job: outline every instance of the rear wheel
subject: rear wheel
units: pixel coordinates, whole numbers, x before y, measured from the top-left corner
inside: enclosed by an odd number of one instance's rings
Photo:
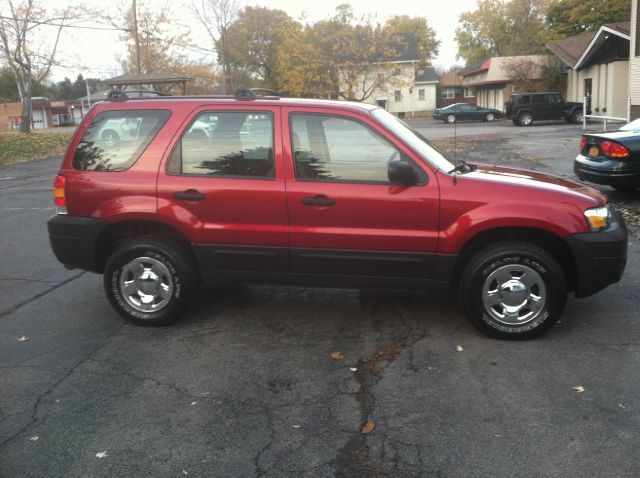
[[[567,295],[567,288],[564,273],[557,261],[544,250],[526,242],[513,241],[500,243],[479,251],[468,263],[461,278],[460,294],[465,313],[473,324],[481,331],[490,336],[503,339],[528,339],[536,337],[548,331],[558,319],[564,308]]]
[[[495,119],[495,115],[492,113],[488,113],[485,118],[485,121],[490,122],[494,121]]]
[[[576,110],[571,116],[571,121],[574,123],[582,123],[583,121],[583,115],[582,111],[578,110]]]
[[[456,116],[453,114],[449,114],[446,118],[447,123],[448,123],[452,124],[456,122]]]
[[[527,112],[522,112],[518,117],[518,122],[520,126],[531,126],[533,122],[533,117],[531,113]]]
[[[190,303],[190,299],[197,284],[197,270],[192,257],[183,245],[173,239],[151,236],[143,236],[132,240],[118,248],[107,260],[104,276],[104,285],[107,296],[112,305],[126,320],[139,325],[168,325],[178,319]]]

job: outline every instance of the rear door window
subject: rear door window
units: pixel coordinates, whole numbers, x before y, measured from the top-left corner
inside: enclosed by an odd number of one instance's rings
[[[533,103],[536,104],[545,104],[546,100],[546,99],[545,95],[534,95],[533,98]]]
[[[517,101],[518,104],[530,104],[530,96],[528,95],[522,95],[524,96],[520,96]]]
[[[169,174],[178,175],[193,175],[215,177],[244,178],[275,178],[274,161],[274,137],[273,116],[271,112],[239,111],[200,113],[188,128],[171,155],[167,169]]]
[[[74,154],[73,161],[73,168],[80,170],[105,171],[122,171],[127,169],[135,163],[171,115],[169,110],[114,110],[101,113],[94,118],[82,137]]]

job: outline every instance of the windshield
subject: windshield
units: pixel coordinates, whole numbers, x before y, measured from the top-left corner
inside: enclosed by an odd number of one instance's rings
[[[448,154],[444,152],[431,143],[419,133],[390,113],[382,108],[372,110],[372,114],[385,126],[395,134],[415,151],[438,168],[446,172],[450,171],[456,166]]]

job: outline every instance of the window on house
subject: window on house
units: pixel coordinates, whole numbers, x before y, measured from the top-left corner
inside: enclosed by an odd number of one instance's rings
[[[476,96],[476,93],[475,88],[464,88],[464,96],[465,98],[474,97]]]
[[[441,96],[444,99],[451,99],[455,97],[455,88],[451,87],[446,87],[442,89]]]
[[[378,73],[377,77],[378,79],[378,83],[381,84],[385,83],[385,77],[384,73]]]
[[[409,94],[412,94],[413,92],[413,88],[409,88]]]
[[[422,88],[418,90],[419,101],[425,101],[425,89]]]
[[[398,102],[402,101],[402,97],[401,90],[395,90],[394,95],[395,97],[395,101]]]

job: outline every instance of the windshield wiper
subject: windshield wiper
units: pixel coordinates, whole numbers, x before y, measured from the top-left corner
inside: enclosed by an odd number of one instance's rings
[[[451,170],[447,173],[449,174],[458,173],[465,173],[473,171],[477,169],[476,165],[466,163],[464,160],[459,160],[458,164]]]

